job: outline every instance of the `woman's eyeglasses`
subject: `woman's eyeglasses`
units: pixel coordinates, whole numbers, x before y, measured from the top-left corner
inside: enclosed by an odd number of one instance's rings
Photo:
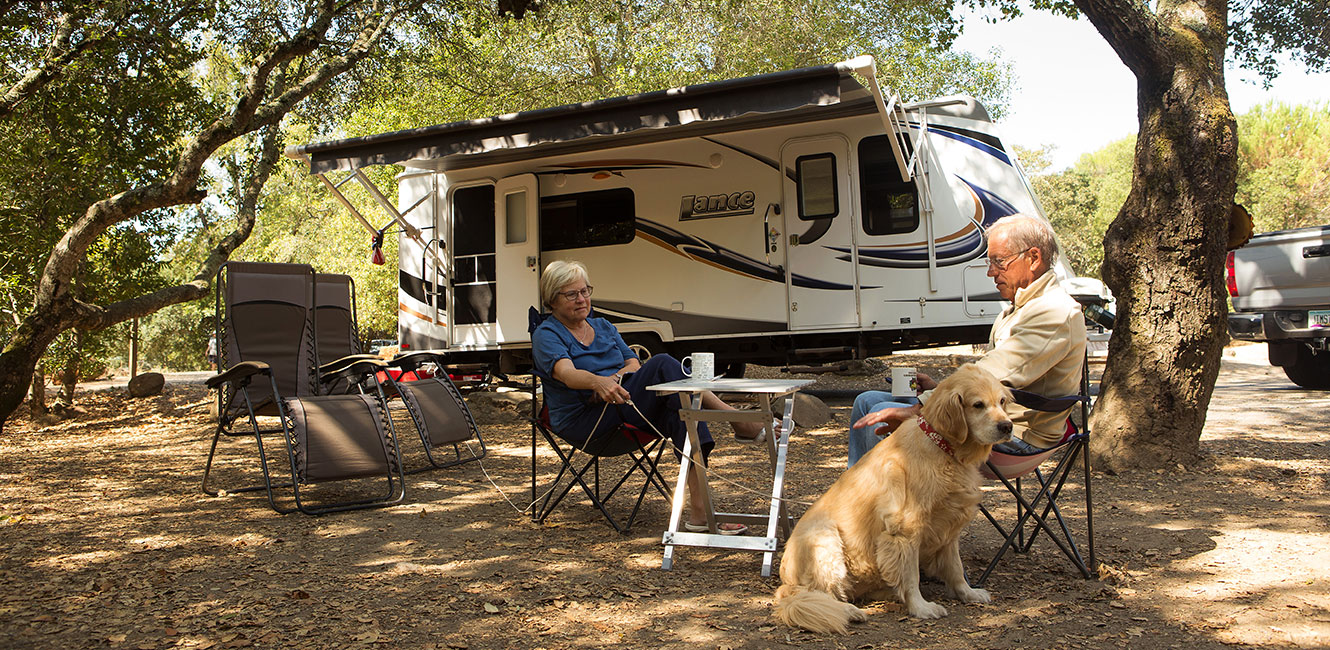
[[[592,295],[593,287],[587,286],[582,289],[563,292],[558,292],[558,294],[570,302],[575,301],[580,298],[588,298]]]

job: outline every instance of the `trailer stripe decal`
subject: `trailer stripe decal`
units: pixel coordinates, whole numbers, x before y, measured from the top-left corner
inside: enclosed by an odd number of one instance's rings
[[[707,264],[721,270],[755,279],[785,283],[785,270],[746,256],[732,250],[684,233],[659,223],[639,218],[636,222],[637,233],[645,240],[663,248],[698,262]],[[825,281],[798,274],[791,274],[790,282],[797,287],[833,290],[854,290],[854,285]]]

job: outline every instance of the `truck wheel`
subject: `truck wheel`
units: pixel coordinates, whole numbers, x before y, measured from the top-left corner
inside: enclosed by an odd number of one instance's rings
[[[1330,390],[1330,350],[1316,350],[1306,345],[1298,344],[1296,348],[1296,357],[1293,363],[1283,367],[1286,375],[1294,383],[1305,388],[1320,390]]]

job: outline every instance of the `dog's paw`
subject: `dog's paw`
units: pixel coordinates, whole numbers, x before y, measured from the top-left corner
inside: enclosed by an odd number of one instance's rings
[[[983,589],[974,589],[967,586],[957,590],[954,595],[957,600],[968,603],[989,603],[992,599],[990,593]]]
[[[946,608],[936,603],[924,600],[918,602],[909,606],[909,614],[915,618],[926,619],[932,619],[944,617],[948,614]]]
[[[858,623],[866,621],[868,617],[866,611],[850,603],[845,603],[846,611],[850,622]]]

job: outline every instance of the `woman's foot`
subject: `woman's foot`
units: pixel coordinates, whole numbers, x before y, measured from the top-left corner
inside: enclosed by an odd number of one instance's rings
[[[767,429],[758,423],[750,422],[743,422],[739,423],[732,423],[736,439],[742,442],[751,443],[760,443],[765,441]],[[782,424],[780,419],[773,419],[770,430],[779,436],[782,430]]]
[[[748,527],[742,524],[734,523],[720,523],[716,526],[720,535],[739,535],[744,534],[748,531]],[[684,522],[684,529],[689,532],[698,532],[702,533],[709,532],[706,521],[697,523],[691,522]]]

